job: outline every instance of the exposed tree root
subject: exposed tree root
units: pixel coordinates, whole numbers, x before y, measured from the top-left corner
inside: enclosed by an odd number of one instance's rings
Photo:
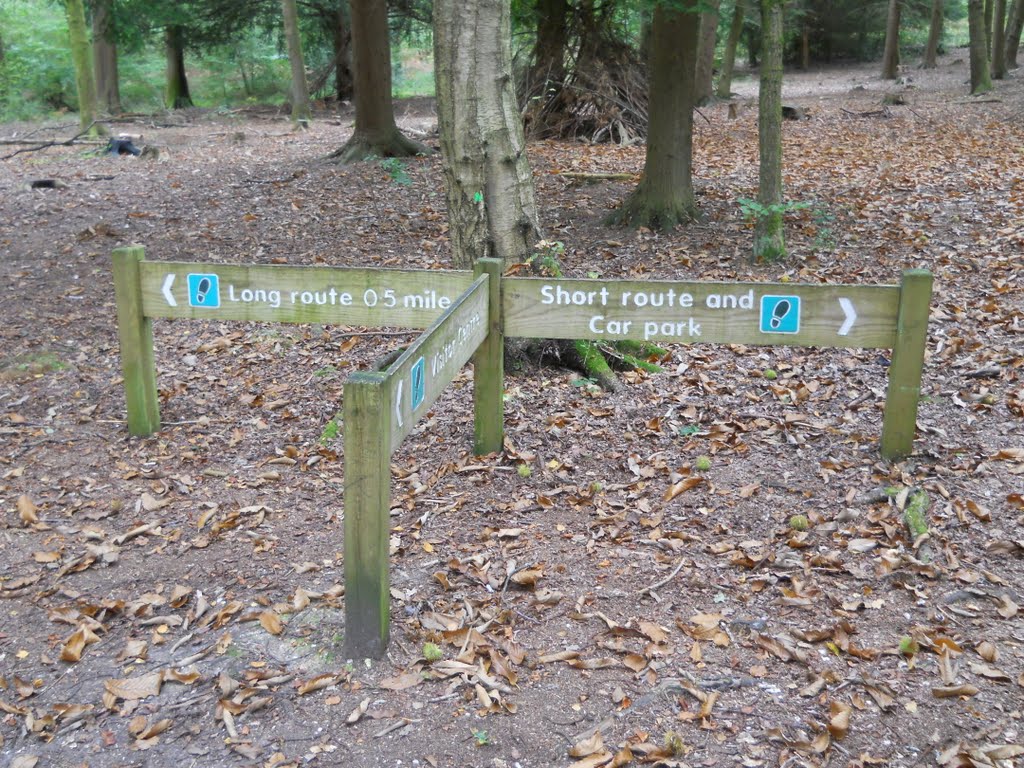
[[[426,145],[409,138],[396,129],[393,131],[372,136],[356,132],[342,147],[328,155],[325,159],[338,164],[349,164],[374,158],[389,157],[405,157],[434,154],[434,150]]]
[[[699,212],[696,205],[682,200],[663,202],[652,201],[643,183],[641,183],[619,208],[612,212],[606,219],[606,223],[637,228],[642,226],[654,230],[668,230],[677,225],[690,223],[699,219]]]

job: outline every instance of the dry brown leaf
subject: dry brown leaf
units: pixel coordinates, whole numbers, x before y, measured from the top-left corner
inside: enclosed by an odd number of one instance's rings
[[[879,683],[864,677],[862,681],[867,692],[875,702],[877,706],[884,711],[888,711],[894,707],[896,702],[896,694],[887,684]]]
[[[938,667],[941,679],[944,685],[948,686],[954,684],[957,674],[957,669],[949,648],[943,648],[938,658]]]
[[[543,569],[537,568],[530,568],[514,573],[511,577],[512,582],[520,586],[530,589],[535,588],[537,581],[544,576]]]
[[[979,689],[969,683],[956,686],[945,686],[932,688],[932,693],[935,698],[951,698],[963,696],[971,697],[979,693]]]
[[[345,721],[347,725],[351,725],[357,723],[365,714],[369,706],[371,699],[369,698],[364,698],[359,704],[347,717]]]
[[[981,658],[990,663],[994,663],[998,661],[999,655],[997,647],[991,642],[986,640],[979,643],[975,649]]]
[[[158,499],[148,493],[143,493],[141,496],[141,505],[144,510],[148,512],[152,512],[167,506],[171,503],[171,500],[166,498]]]
[[[608,751],[603,751],[589,756],[571,764],[569,768],[599,768],[606,765],[611,762],[615,755]]]
[[[170,719],[163,719],[147,727],[138,734],[138,739],[143,740],[151,739],[161,734],[170,728],[174,721]]]
[[[300,684],[297,690],[299,695],[305,695],[334,685],[341,681],[343,676],[339,674],[321,674],[304,683]]]
[[[405,690],[416,686],[423,682],[424,678],[419,672],[409,672],[393,677],[384,679],[379,683],[379,687],[393,691]]]
[[[844,702],[834,701],[830,701],[830,721],[828,729],[834,739],[839,740],[844,739],[848,733],[852,711],[852,707]]]
[[[970,663],[969,667],[972,673],[985,678],[999,682],[1010,682],[1011,678],[1008,674],[998,669],[987,664]]]
[[[590,659],[574,659],[567,661],[568,665],[577,669],[588,670],[593,670],[610,668],[620,666],[619,660],[609,657],[601,657]]]
[[[573,660],[579,658],[579,652],[568,650],[542,655],[538,658],[539,663],[549,663]]]
[[[34,755],[21,755],[14,758],[9,765],[9,768],[36,768],[40,758]]]
[[[1008,596],[1010,595],[1003,593],[999,598],[999,606],[997,609],[998,614],[1007,620],[1016,616],[1018,612],[1018,605]]]
[[[26,526],[38,523],[39,521],[37,513],[38,509],[31,499],[26,495],[22,495],[18,497],[16,504],[19,516],[23,526]]]
[[[634,672],[639,673],[647,666],[647,660],[643,655],[632,653],[626,655],[623,659],[623,665],[625,666]]]
[[[644,621],[640,621],[638,626],[641,632],[651,640],[658,644],[664,643],[669,639],[669,635],[667,631],[659,625],[652,622]]]
[[[62,648],[61,655],[61,660],[66,662],[73,663],[80,661],[85,648],[89,645],[100,642],[100,638],[88,627],[83,624],[69,637]]]
[[[271,634],[276,636],[282,634],[284,627],[283,623],[279,615],[272,611],[265,611],[260,613],[259,618],[259,622],[264,629]]]
[[[154,696],[159,695],[165,674],[161,671],[147,674],[132,678],[106,680],[104,684],[106,691],[115,697],[127,700],[139,700]]]
[[[704,478],[699,476],[691,476],[671,485],[666,491],[663,497],[663,501],[671,501],[682,493],[695,488],[704,482]]]
[[[603,736],[599,730],[589,737],[578,742],[571,747],[569,751],[569,756],[577,758],[587,757],[604,751]]]

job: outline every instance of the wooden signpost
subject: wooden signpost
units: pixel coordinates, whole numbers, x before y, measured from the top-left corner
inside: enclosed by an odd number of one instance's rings
[[[883,458],[896,460],[912,453],[933,277],[926,270],[906,270],[900,285],[881,286],[502,278],[500,260],[480,260],[474,274],[468,272],[146,262],[141,246],[114,251],[114,277],[130,434],[149,435],[160,428],[151,318],[180,318],[427,328],[386,371],[352,374],[344,387],[346,650],[350,657],[380,657],[386,650],[389,631],[389,562],[390,456],[469,359],[474,359],[475,450],[478,455],[501,450],[503,439],[503,356],[505,335],[514,337],[872,348],[893,349],[880,447]]]

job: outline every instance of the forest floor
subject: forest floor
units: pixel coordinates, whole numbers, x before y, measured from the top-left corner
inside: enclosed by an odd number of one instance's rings
[[[1017,72],[985,98],[967,97],[965,54],[899,85],[880,82],[873,65],[786,74],[788,101],[809,108],[809,119],[785,124],[787,198],[811,204],[789,215],[790,259],[771,267],[750,265],[751,229],[736,201],[756,195],[757,110],[709,106],[696,117],[695,170],[703,222],[665,234],[609,228],[601,221],[636,181],[581,184],[561,171],[640,173],[644,148],[547,141],[530,145],[546,237],[563,242],[566,274],[607,278],[893,284],[907,268],[928,268],[936,275],[914,456],[894,465],[878,458],[888,352],[713,345],[671,346],[663,374],[629,373],[613,395],[556,366],[507,373],[506,451],[472,457],[472,369],[468,365],[392,457],[391,644],[383,661],[343,658],[343,440],[334,431],[345,379],[415,336],[360,328],[157,320],[154,328],[163,428],[149,439],[128,437],[114,310],[110,250],[140,242],[151,260],[444,268],[449,260],[439,159],[338,168],[318,161],[348,137],[351,115],[323,114],[302,134],[274,111],[169,113],[114,126],[162,148],[161,161],[91,155],[79,145],[27,152],[0,162],[0,719],[0,764],[7,766],[429,766],[496,768],[558,766],[1012,766],[1024,759],[1024,313],[1024,76]],[[928,539],[913,541],[901,517],[909,492],[928,492]],[[396,105],[403,126],[425,130],[433,120],[424,101]],[[67,125],[39,130],[33,137],[72,135]],[[442,661],[424,659],[427,642],[440,646]],[[60,188],[29,189],[41,178],[61,180]],[[790,528],[792,515],[806,516],[807,531]],[[752,98],[756,83],[740,81],[741,97]],[[882,106],[891,91],[907,103]]]

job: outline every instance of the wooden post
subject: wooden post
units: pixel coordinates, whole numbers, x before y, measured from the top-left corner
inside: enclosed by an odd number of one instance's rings
[[[128,426],[130,434],[138,436],[150,435],[160,429],[160,418],[156,380],[151,319],[144,315],[140,276],[140,264],[144,259],[144,249],[141,245],[115,249],[112,254],[120,348],[126,397]]]
[[[390,442],[392,405],[386,375],[382,373],[354,373],[343,387],[344,449],[345,484],[344,496],[345,653],[348,658],[380,658],[385,654],[389,637],[389,552],[390,460],[392,449]]]
[[[504,404],[503,396],[504,362],[504,341],[502,317],[501,282],[503,264],[500,259],[489,258],[477,260],[474,271],[476,275],[488,273],[488,335],[475,354],[474,358],[475,454],[480,455],[501,451],[503,444],[503,426]]]
[[[898,460],[912,453],[927,335],[927,329],[933,278],[928,270],[907,270],[903,274],[897,320],[896,339],[893,347],[881,440],[881,456],[889,460]]]

